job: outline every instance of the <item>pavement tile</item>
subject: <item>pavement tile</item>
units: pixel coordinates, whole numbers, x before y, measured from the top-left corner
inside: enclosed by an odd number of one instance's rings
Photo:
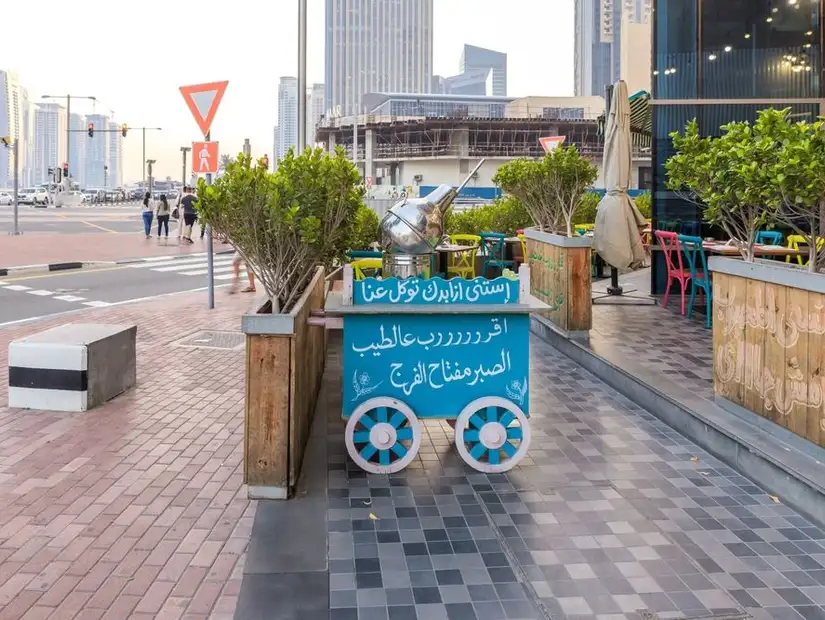
[[[199,329],[238,330],[239,318],[250,306],[250,299],[220,296],[215,311],[206,310],[203,295],[184,295],[139,304],[90,310],[71,320],[138,324],[138,385],[133,390],[92,411],[70,417],[63,413],[0,409],[0,589],[0,617],[4,620],[41,617],[48,611],[55,618],[185,617],[232,616],[237,601],[239,578],[254,515],[242,484],[243,398],[243,352],[179,347],[172,342]],[[65,318],[0,329],[0,373],[6,373],[9,341],[62,323]],[[7,376],[0,377],[0,402],[6,402]],[[164,329],[157,330],[156,316],[164,316]]]

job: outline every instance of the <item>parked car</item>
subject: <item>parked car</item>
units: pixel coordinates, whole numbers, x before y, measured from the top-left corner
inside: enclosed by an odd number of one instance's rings
[[[7,206],[13,204],[13,195],[3,192],[0,195],[0,206]]]

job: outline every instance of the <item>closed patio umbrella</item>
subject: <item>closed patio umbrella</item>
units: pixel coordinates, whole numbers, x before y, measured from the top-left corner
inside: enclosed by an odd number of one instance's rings
[[[632,164],[630,125],[630,108],[627,86],[624,81],[619,81],[613,89],[609,114],[606,123],[603,164],[606,192],[598,206],[594,234],[594,248],[607,264],[620,269],[634,269],[644,266],[646,257],[641,238],[640,231],[648,225],[633,201],[627,194],[631,182]]]

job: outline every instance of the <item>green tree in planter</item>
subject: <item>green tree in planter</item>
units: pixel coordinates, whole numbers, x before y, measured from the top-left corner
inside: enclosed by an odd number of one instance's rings
[[[517,198],[525,208],[535,226],[541,230],[573,236],[573,217],[582,202],[586,191],[595,181],[598,175],[598,170],[590,161],[580,155],[574,146],[560,146],[546,154],[542,160],[515,159],[501,166],[492,180],[507,193]]]
[[[380,242],[379,218],[374,210],[363,204],[361,204],[356,212],[353,232],[349,249],[352,250],[373,250],[373,244]]]
[[[722,126],[723,135],[717,138],[701,137],[696,119],[688,122],[684,136],[675,131],[670,136],[677,154],[666,161],[667,187],[702,206],[706,220],[723,228],[730,238],[738,243],[743,258],[751,263],[754,259],[753,249],[758,231],[775,222],[778,210],[782,203],[776,175],[782,164],[781,148],[787,124],[783,118],[784,112],[775,110],[762,110],[753,126],[747,121],[730,123]]]
[[[362,203],[363,191],[357,171],[340,146],[333,155],[327,155],[320,149],[309,149],[296,157],[292,150],[280,161],[276,173],[269,173],[259,160],[254,166],[250,157],[242,155],[228,165],[223,176],[209,187],[202,180],[198,186],[198,212],[203,221],[212,225],[215,231],[229,239],[261,282],[273,304],[273,312],[289,312],[306,287],[318,265],[329,267],[342,261],[352,240],[356,212]]]

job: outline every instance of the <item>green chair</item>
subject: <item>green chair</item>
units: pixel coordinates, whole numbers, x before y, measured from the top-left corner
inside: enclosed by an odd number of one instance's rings
[[[712,284],[703,245],[703,241],[700,237],[685,235],[678,235],[678,239],[687,258],[691,276],[691,292],[687,308],[686,319],[691,317],[697,290],[700,289],[704,292],[706,300],[706,327],[710,329],[712,318]]]
[[[504,268],[515,269],[515,261],[506,259],[505,256],[505,240],[506,236],[502,233],[483,232],[478,235],[481,239],[481,246],[483,258],[481,273],[482,277],[487,277],[487,272],[488,268],[498,268],[503,272]]]

